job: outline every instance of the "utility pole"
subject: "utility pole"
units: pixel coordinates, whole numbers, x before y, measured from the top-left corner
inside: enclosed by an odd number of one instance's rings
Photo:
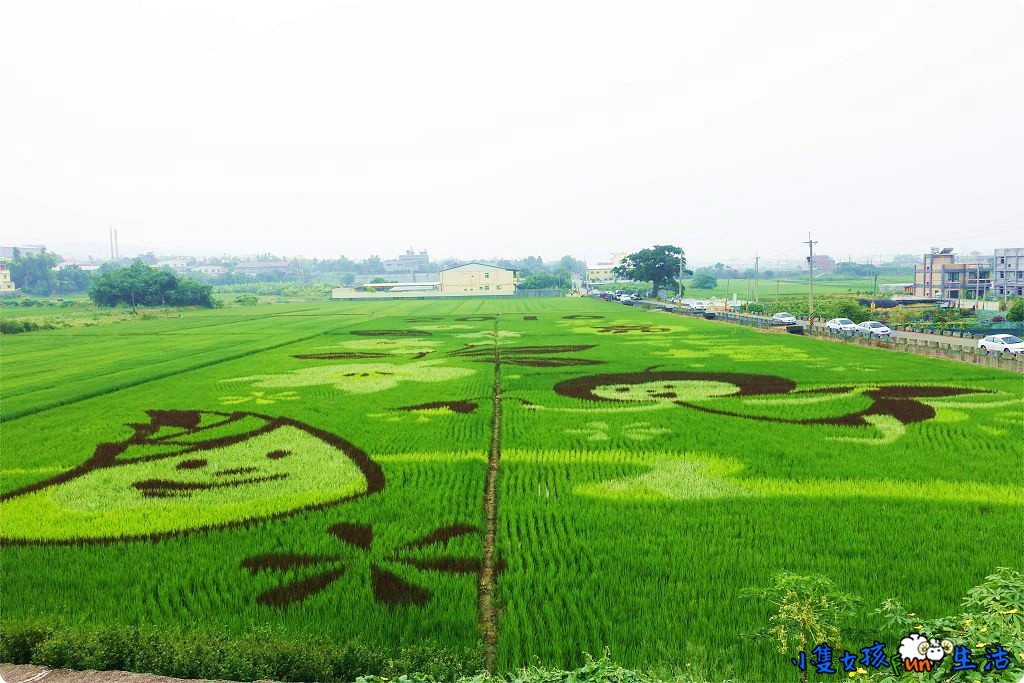
[[[680,248],[679,265],[678,296],[681,300],[683,293],[683,288],[682,281],[684,269],[683,264],[683,252]]]
[[[759,256],[755,252],[755,286],[754,291],[755,303],[759,303]]]
[[[809,271],[809,292],[808,299],[809,303],[808,310],[809,333],[813,335],[814,316],[813,301],[813,277],[814,263],[813,248],[817,241],[812,241],[810,231],[808,234],[808,241],[804,242],[809,245],[809,255],[808,259]]]

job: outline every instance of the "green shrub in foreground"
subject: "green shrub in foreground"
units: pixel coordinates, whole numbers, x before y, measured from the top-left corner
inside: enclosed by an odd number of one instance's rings
[[[269,679],[283,681],[351,681],[371,671],[390,679],[409,671],[415,671],[430,680],[451,680],[476,673],[483,658],[477,648],[455,649],[424,641],[385,651],[371,648],[357,642],[335,643],[317,638],[302,640],[283,638],[273,632],[259,632],[240,639],[207,632],[178,633],[117,626],[59,628],[36,622],[4,625],[0,634],[0,661],[16,664],[36,664],[54,668],[139,671],[172,677],[238,680]]]

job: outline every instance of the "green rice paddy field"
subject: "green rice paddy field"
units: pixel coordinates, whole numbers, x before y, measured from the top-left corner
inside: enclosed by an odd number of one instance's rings
[[[500,672],[535,663],[569,667],[607,647],[622,665],[670,673],[698,663],[711,678],[749,680],[793,678],[788,658],[744,635],[766,625],[767,607],[740,595],[744,588],[766,585],[776,572],[823,573],[871,607],[892,596],[923,617],[956,614],[962,596],[998,566],[1022,567],[1024,386],[1019,375],[975,366],[744,328],[580,298],[342,303],[224,309],[167,318],[17,335],[3,338],[0,486],[0,537],[3,559],[0,627],[38,622],[68,629],[113,626],[244,636],[258,630],[282,639],[330,638],[386,653],[414,642],[471,654],[477,670],[491,656]],[[867,639],[895,637],[866,613],[858,629]]]

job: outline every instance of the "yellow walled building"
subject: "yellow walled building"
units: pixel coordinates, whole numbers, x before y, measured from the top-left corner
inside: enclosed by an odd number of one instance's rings
[[[614,281],[618,279],[613,271],[627,255],[625,252],[616,252],[611,255],[610,261],[604,262],[600,262],[593,266],[588,267],[587,272],[587,279],[590,283]]]
[[[475,262],[469,263],[445,269],[440,272],[440,290],[442,295],[476,295],[491,296],[514,295],[515,291],[515,271],[506,268]]]
[[[0,294],[9,293],[13,293],[15,290],[14,284],[11,279],[11,274],[6,265],[7,264],[0,264]]]

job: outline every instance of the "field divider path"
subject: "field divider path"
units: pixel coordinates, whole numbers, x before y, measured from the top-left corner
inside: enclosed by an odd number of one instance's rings
[[[498,636],[497,612],[494,606],[494,595],[497,573],[496,540],[498,517],[498,481],[500,469],[501,445],[501,364],[498,323],[496,318],[494,325],[493,357],[494,369],[494,379],[492,399],[493,411],[491,440],[484,491],[484,514],[485,522],[483,554],[478,586],[478,600],[480,628],[483,639],[485,671],[495,674]]]

